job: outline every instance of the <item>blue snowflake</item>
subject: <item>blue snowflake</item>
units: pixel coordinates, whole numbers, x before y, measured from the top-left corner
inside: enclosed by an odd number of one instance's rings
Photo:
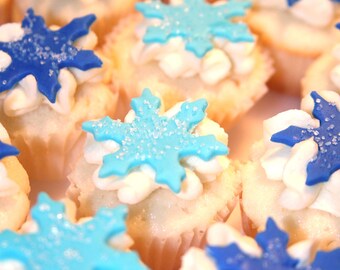
[[[340,114],[338,109],[335,104],[327,101],[314,91],[310,94],[314,101],[313,116],[318,119],[320,123],[320,127],[316,128],[304,128],[293,126],[291,126],[284,130],[272,135],[271,141],[281,143],[291,147],[298,143],[311,138],[318,144],[318,153],[315,159],[309,162],[307,166],[307,177],[306,184],[309,186],[328,181],[331,174],[340,169]]]
[[[182,37],[186,43],[185,49],[192,52],[199,58],[203,57],[207,52],[213,48],[212,40],[214,37],[223,38],[235,42],[253,42],[254,38],[249,31],[247,25],[243,23],[237,23],[232,21],[234,17],[244,16],[247,8],[251,7],[251,2],[247,0],[242,1],[238,0],[231,0],[226,3],[216,6],[205,3],[204,0],[184,0],[182,5],[167,5],[158,0],[147,3],[137,3],[135,8],[139,11],[147,18],[154,18],[162,20],[160,25],[148,27],[147,31],[143,39],[144,43],[166,43],[170,38],[177,37]]]
[[[160,105],[160,99],[152,95],[149,89],[145,89],[141,97],[132,100],[131,105],[136,115],[135,120],[131,123],[123,123],[119,121],[114,121],[108,117],[103,118],[102,120],[85,122],[83,125],[84,130],[92,133],[97,141],[113,140],[119,144],[120,148],[117,152],[104,156],[103,161],[103,165],[99,172],[99,177],[104,178],[113,175],[124,176],[128,174],[130,170],[141,165],[146,164],[153,168],[156,173],[156,182],[160,184],[166,184],[175,192],[179,192],[181,188],[181,182],[185,177],[185,171],[180,162],[181,159],[189,156],[197,156],[206,161],[211,159],[217,155],[223,155],[227,154],[228,150],[226,146],[216,140],[214,136],[198,136],[191,133],[194,127],[204,119],[207,105],[206,100],[202,99],[192,102],[184,102],[181,106],[180,111],[174,116],[169,118],[164,116],[159,116],[158,112]]]
[[[245,253],[235,244],[224,247],[212,246],[207,246],[206,249],[207,254],[212,258],[216,265],[218,270],[274,270],[292,270],[296,269],[303,270],[329,270],[340,269],[340,249],[337,249],[330,252],[318,252],[313,262],[308,267],[298,267],[299,261],[290,256],[287,251],[287,246],[289,238],[287,234],[279,229],[273,220],[269,218],[266,225],[266,230],[263,232],[258,234],[255,239],[262,251],[262,257],[253,257]]]
[[[19,40],[11,42],[0,42],[0,50],[4,51],[11,57],[12,63],[4,70],[0,71],[0,93],[10,89],[21,80],[28,75],[33,75],[36,79],[39,91],[48,98],[49,102],[55,103],[57,92],[61,87],[58,81],[58,76],[61,68],[72,67],[82,70],[87,70],[92,68],[101,67],[102,63],[98,57],[90,50],[79,50],[72,45],[75,40],[88,33],[88,29],[95,19],[95,15],[90,15],[75,19],[65,26],[56,31],[52,31],[47,28],[42,17],[34,15],[33,9],[29,9],[22,23],[22,27],[24,30],[24,36]]]
[[[41,193],[39,197],[38,205],[33,208],[32,215],[33,219],[38,223],[39,231],[35,233],[25,234],[20,234],[7,230],[0,233],[0,262],[11,260],[18,261],[24,265],[27,270],[45,269],[76,270],[76,269],[89,270],[138,269],[143,270],[147,268],[140,263],[138,256],[133,252],[115,250],[108,245],[109,238],[122,234],[126,231],[125,220],[127,209],[124,205],[113,209],[100,209],[94,218],[89,221],[80,225],[73,224],[67,220],[64,207],[62,203],[52,201],[47,194]]]
[[[1,140],[0,142],[0,159],[2,159],[9,156],[15,156],[19,154],[19,151],[15,147],[2,142]]]
[[[290,8],[292,6],[301,0],[287,0],[287,3]],[[340,3],[340,0],[330,0],[336,3]]]

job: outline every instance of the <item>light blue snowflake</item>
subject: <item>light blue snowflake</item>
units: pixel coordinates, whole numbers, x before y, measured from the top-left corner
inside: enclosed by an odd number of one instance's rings
[[[39,16],[35,16],[33,10],[29,9],[22,23],[22,27],[24,30],[24,36],[19,40],[11,42],[0,42],[0,49],[6,53],[11,57],[11,64],[5,69],[0,71],[0,93],[10,89],[21,80],[29,75],[33,75],[37,81],[38,89],[50,102],[55,103],[57,92],[61,87],[58,81],[58,76],[61,68],[71,67],[86,70],[93,68],[101,67],[102,63],[100,59],[90,50],[79,50],[72,45],[74,41],[88,33],[88,29],[95,19],[95,15],[90,15],[75,19],[65,26],[55,31],[49,30],[46,26],[43,18]]]
[[[190,156],[196,156],[206,161],[211,159],[217,155],[223,155],[227,154],[228,150],[226,146],[216,140],[214,136],[199,136],[192,133],[193,128],[205,118],[205,110],[207,106],[206,100],[202,99],[192,102],[184,102],[181,106],[180,111],[174,116],[169,118],[164,116],[159,116],[158,112],[160,105],[160,99],[152,95],[149,89],[145,89],[141,97],[132,100],[131,105],[136,115],[135,120],[131,123],[123,123],[106,117],[98,121],[91,121],[83,123],[83,129],[88,132],[92,133],[97,141],[113,140],[119,144],[120,148],[117,152],[104,156],[103,161],[103,165],[99,172],[99,177],[105,178],[112,175],[125,176],[134,168],[144,164],[149,165],[156,173],[156,182],[160,184],[166,184],[175,192],[179,192],[181,188],[181,182],[185,177],[185,171],[180,162],[181,159]]]
[[[15,147],[2,142],[1,140],[0,142],[0,159],[2,159],[9,156],[15,156],[19,154],[19,151]]]
[[[215,6],[207,3],[203,0],[183,0],[183,4],[179,5],[168,5],[156,0],[149,3],[137,3],[135,8],[139,11],[147,18],[151,19],[155,18],[161,20],[160,25],[149,26],[143,40],[146,43],[166,43],[170,38],[177,37],[182,37],[186,44],[185,49],[192,52],[199,58],[203,57],[207,52],[213,48],[213,38],[223,38],[233,42],[253,42],[254,38],[249,31],[247,25],[243,23],[233,21],[234,17],[244,16],[247,8],[251,7],[251,2],[247,0],[231,0],[226,3]]]
[[[140,263],[138,256],[134,252],[115,250],[108,245],[108,240],[112,237],[122,234],[126,231],[125,220],[127,209],[124,205],[113,209],[100,209],[94,218],[80,225],[74,224],[68,221],[65,213],[64,204],[52,201],[47,194],[41,193],[39,197],[38,205],[32,209],[32,217],[38,223],[39,231],[35,233],[25,234],[20,234],[7,230],[0,233],[0,262],[11,260],[17,261],[24,265],[26,270],[50,269],[63,270],[121,270],[125,269],[134,270],[144,270],[147,268]]]
[[[289,239],[288,234],[278,228],[273,219],[269,218],[266,225],[266,230],[258,234],[255,239],[257,243],[262,250],[262,256],[258,257],[251,256],[244,252],[234,243],[227,246],[207,246],[206,249],[207,254],[214,260],[218,270],[289,270],[331,270],[340,269],[340,249],[336,249],[330,252],[318,252],[313,262],[311,262],[309,266],[302,267],[298,265],[299,261],[296,259],[291,257],[287,250],[288,241]]]
[[[291,147],[298,143],[306,140],[312,138],[318,146],[318,153],[315,159],[310,161],[307,166],[307,177],[306,184],[309,186],[328,181],[331,174],[340,169],[340,112],[335,104],[324,99],[317,93],[314,91],[310,94],[314,101],[313,116],[319,120],[320,126],[317,128],[304,128],[293,126],[291,126],[286,129],[272,135],[271,141],[281,143]]]

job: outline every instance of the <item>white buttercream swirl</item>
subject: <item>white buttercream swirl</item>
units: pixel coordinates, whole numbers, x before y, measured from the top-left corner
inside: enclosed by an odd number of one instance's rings
[[[262,256],[262,250],[253,238],[241,235],[237,230],[226,224],[220,223],[214,223],[209,229],[207,235],[207,245],[223,247],[235,244],[246,254],[254,258]],[[180,270],[218,270],[218,269],[213,260],[202,250],[198,248],[190,248],[182,258],[182,264]],[[305,240],[297,243],[289,247],[287,251],[291,257],[299,260],[298,267],[302,267],[307,266],[314,254],[313,245],[314,244],[312,240]]]
[[[103,156],[118,151],[119,145],[113,141],[96,142],[92,134],[88,134],[84,152],[84,159],[90,164],[95,164],[99,166],[93,175],[93,180],[96,187],[102,190],[117,190],[117,194],[119,199],[122,203],[133,204],[140,202],[155,190],[159,188],[169,188],[165,185],[160,185],[155,182],[155,172],[149,165],[143,165],[133,171],[124,177],[113,176],[105,178],[99,178],[98,173],[103,161]],[[219,156],[214,158],[209,161],[204,161],[197,157],[192,156],[182,160],[182,164],[185,168],[186,174],[186,178],[182,183],[181,191],[176,195],[181,198],[187,200],[191,200],[197,198],[203,191],[203,183],[215,180],[229,165],[229,160],[224,156]],[[204,135],[211,134],[215,135],[217,139],[221,141],[227,145],[228,137],[222,128],[214,122],[206,118],[197,126],[193,132],[198,135]],[[181,104],[178,104],[164,114],[169,117],[177,113]],[[127,115],[125,122],[132,122],[135,116],[132,110]]]
[[[289,7],[286,0],[254,0],[255,4],[261,7],[268,8],[275,8],[280,10],[287,11],[295,17],[312,26],[317,27],[324,27],[329,26],[334,19],[335,15],[335,8],[337,4],[329,0],[301,0],[294,4],[293,6]]]
[[[94,68],[87,71],[82,71],[75,68],[65,68],[60,70],[58,79],[61,86],[57,94],[55,103],[51,103],[46,97],[39,92],[36,80],[33,75],[29,75],[24,78],[15,86],[7,91],[1,93],[0,97],[3,101],[3,105],[4,113],[9,116],[18,116],[37,109],[42,104],[47,104],[56,111],[61,114],[68,114],[71,110],[75,101],[75,95],[77,88],[77,86],[85,82],[99,82],[101,79],[101,75],[104,71],[99,68]],[[0,42],[12,42],[23,38],[24,32],[19,23],[11,23],[0,26]],[[80,38],[74,43],[75,47],[88,50],[93,49],[97,43],[97,37],[91,30],[88,35]],[[4,70],[11,64],[11,56],[0,50],[0,70]],[[52,25],[51,29],[55,30],[59,28]]]
[[[340,169],[331,175],[330,179],[326,182],[311,186],[306,186],[307,171],[307,165],[312,159],[316,157],[318,150],[318,145],[314,142],[313,138],[296,144],[292,147],[270,141],[272,135],[287,128],[292,125],[304,128],[311,128],[320,126],[318,120],[311,116],[314,105],[312,98],[308,95],[302,101],[301,110],[290,110],[279,114],[265,121],[264,122],[264,145],[265,151],[260,160],[261,164],[265,171],[267,178],[274,181],[282,181],[285,186],[280,198],[280,204],[285,208],[292,210],[299,210],[307,208],[319,209],[340,217],[340,201],[338,195],[340,191]],[[340,96],[334,92],[325,91],[318,93],[325,99],[335,103],[340,110]]]
[[[145,44],[142,40],[148,26],[155,25],[159,22],[157,19],[145,19],[136,29],[136,36],[138,41],[131,53],[132,58],[135,64],[140,65],[146,64],[152,61],[157,62],[161,70],[171,79],[182,78],[188,78],[198,76],[205,84],[214,85],[233,74],[238,75],[246,75],[250,73],[254,66],[254,61],[252,53],[255,46],[255,42],[247,42],[232,43],[225,39],[217,38],[213,39],[214,48],[208,52],[201,58],[196,57],[193,53],[185,49],[185,44],[180,37],[171,38],[166,44]]]

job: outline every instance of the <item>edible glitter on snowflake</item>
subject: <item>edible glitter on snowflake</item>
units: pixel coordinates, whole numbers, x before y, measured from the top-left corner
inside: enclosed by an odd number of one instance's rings
[[[290,8],[292,6],[301,0],[287,0],[287,3]],[[340,3],[340,0],[331,0],[331,1],[336,3]]]
[[[185,49],[192,52],[199,58],[203,57],[207,52],[213,48],[213,38],[223,38],[233,42],[253,42],[254,38],[249,31],[246,24],[232,21],[236,17],[245,15],[246,11],[251,5],[250,1],[231,0],[225,3],[217,5],[206,4],[204,0],[183,0],[182,5],[170,5],[164,4],[160,1],[154,1],[147,3],[137,3],[135,8],[139,11],[148,19],[158,19],[162,21],[157,25],[149,26],[143,39],[144,43],[166,43],[170,38],[177,37],[182,37],[186,44]]]
[[[291,126],[284,130],[272,135],[271,141],[281,143],[291,147],[300,142],[312,138],[318,146],[318,154],[313,160],[308,163],[307,168],[307,177],[306,184],[309,186],[328,181],[331,174],[340,169],[340,114],[338,109],[334,103],[327,101],[314,91],[310,94],[314,101],[313,116],[318,119],[320,123],[320,127],[316,128],[304,128],[293,126]]]
[[[0,159],[2,159],[9,156],[15,156],[19,154],[19,153],[18,149],[13,146],[7,144],[0,141]]]
[[[190,156],[196,156],[206,161],[211,159],[218,155],[225,155],[229,151],[225,145],[217,141],[213,135],[203,136],[192,134],[192,130],[204,119],[207,105],[206,100],[202,99],[192,102],[184,102],[181,106],[180,110],[174,117],[159,116],[158,112],[160,105],[160,99],[152,95],[149,89],[145,89],[141,97],[132,100],[131,105],[136,115],[135,120],[131,123],[123,123],[119,121],[115,121],[108,117],[98,121],[91,121],[83,123],[83,129],[88,132],[92,133],[97,141],[113,140],[120,145],[120,149],[114,153],[104,156],[103,161],[103,165],[99,172],[99,177],[104,178],[114,175],[121,176],[125,176],[134,168],[144,164],[148,165],[155,171],[157,183],[166,185],[175,192],[179,192],[181,188],[181,182],[186,176],[185,171],[180,162],[181,159]]]
[[[33,75],[36,79],[39,91],[53,103],[55,102],[57,93],[61,86],[58,81],[58,76],[61,68],[71,67],[86,70],[93,68],[101,67],[102,63],[98,57],[90,50],[79,50],[72,45],[74,41],[88,33],[90,25],[94,22],[96,16],[90,15],[75,19],[65,26],[55,31],[48,29],[42,17],[34,15],[33,9],[29,9],[22,23],[22,27],[24,30],[24,36],[19,40],[11,42],[0,42],[0,49],[6,53],[11,57],[11,64],[4,70],[0,70],[0,93],[10,89],[21,80],[29,75]]]
[[[292,270],[296,269],[303,270],[329,270],[340,269],[340,249],[337,249],[330,252],[318,252],[314,260],[310,265],[303,267],[299,265],[299,260],[291,257],[287,251],[288,238],[288,234],[278,228],[273,219],[269,218],[266,225],[266,230],[258,234],[255,239],[257,243],[262,250],[262,255],[259,257],[254,257],[245,253],[234,243],[224,247],[216,246],[207,246],[206,249],[207,254],[212,258],[218,270],[227,270],[231,269],[236,270],[271,270],[275,269],[286,270]]]
[[[140,262],[138,256],[134,252],[115,250],[108,245],[108,242],[111,237],[118,236],[126,232],[125,219],[127,213],[127,209],[124,205],[113,209],[100,209],[96,215],[89,221],[78,225],[68,221],[65,213],[64,204],[52,201],[47,194],[42,193],[39,197],[38,205],[33,208],[32,213],[32,217],[38,224],[38,232],[27,234],[20,234],[7,230],[0,233],[0,262],[11,260],[17,261],[24,265],[26,269],[59,269],[70,270],[117,269],[117,270],[126,269],[126,265],[129,265],[129,269],[147,269]]]

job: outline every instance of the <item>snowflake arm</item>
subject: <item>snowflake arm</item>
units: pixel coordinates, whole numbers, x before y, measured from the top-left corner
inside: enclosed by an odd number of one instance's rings
[[[290,7],[294,5],[295,4],[301,0],[287,0],[287,5]],[[331,1],[336,3],[340,3],[340,0],[331,0]]]
[[[233,42],[253,42],[254,40],[246,25],[241,23],[236,23],[231,20],[235,17],[244,16],[247,8],[252,4],[248,1],[242,1],[232,0],[217,6],[211,5],[201,0],[184,0],[181,5],[168,5],[164,4],[160,1],[153,1],[149,3],[137,3],[135,8],[139,11],[148,19],[157,19],[161,20],[160,24],[149,26],[143,39],[146,44],[153,43],[159,43],[164,44],[171,38],[176,37],[180,37],[184,40],[186,49],[192,52],[199,58],[203,57],[207,52],[213,48],[213,38],[216,37],[227,39]]]
[[[312,138],[318,146],[318,152],[316,157],[307,164],[307,175],[306,184],[310,186],[323,182],[326,182],[334,172],[340,169],[340,114],[336,105],[323,99],[318,93],[312,91],[311,96],[314,102],[313,116],[319,120],[320,126],[316,128],[312,127],[308,128],[303,128],[291,126],[284,130],[272,135],[271,141],[281,143],[292,147],[297,143],[301,142],[310,138]]]
[[[52,201],[46,194],[40,194],[38,204],[32,211],[33,218],[37,221],[39,229],[38,232],[29,234],[18,234],[8,231],[0,232],[0,262],[11,259],[21,262],[28,269],[63,269],[67,270],[80,269],[88,270],[99,269],[103,270],[116,269],[126,269],[126,265],[129,265],[130,269],[147,269],[140,262],[137,255],[132,252],[115,250],[108,246],[108,240],[112,238],[126,232],[125,219],[127,212],[127,208],[122,206],[112,209],[102,209],[97,212],[96,216],[89,221],[79,225],[69,222],[66,217],[64,206],[60,203]]]
[[[329,252],[325,252],[321,251],[317,253],[316,257],[312,264],[312,269],[319,269],[323,270],[330,269],[340,269],[340,250],[339,248]]]
[[[75,48],[72,44],[75,40],[88,33],[90,25],[94,22],[96,16],[90,15],[75,19],[65,26],[55,31],[48,29],[42,17],[35,15],[32,9],[29,9],[22,23],[22,27],[24,30],[24,34],[22,38],[18,40],[10,42],[0,42],[0,49],[6,53],[11,57],[11,63],[4,71],[0,71],[0,92],[8,90],[25,77],[30,74],[34,76],[37,82],[39,91],[53,103],[56,101],[56,95],[61,86],[58,81],[58,77],[60,69],[70,67],[78,68],[84,70],[101,67],[102,63],[98,57],[92,52]]]
[[[284,144],[289,146],[292,147],[296,144],[308,139],[312,137],[312,134],[306,132],[306,130],[307,129],[294,126],[289,126],[288,128],[282,131],[276,133],[272,135],[271,140],[271,141]]]
[[[92,133],[97,141],[113,140],[121,146],[116,152],[108,154],[103,158],[103,164],[99,171],[99,177],[104,178],[114,175],[121,176],[127,175],[131,170],[144,164],[149,166],[156,172],[156,183],[168,185],[170,189],[175,192],[179,192],[181,188],[181,182],[185,179],[186,173],[179,160],[189,156],[196,156],[206,161],[211,159],[218,155],[225,155],[228,151],[227,147],[223,144],[217,141],[214,136],[199,136],[192,133],[193,129],[204,119],[207,103],[204,99],[193,102],[184,102],[175,116],[169,117],[158,115],[161,103],[159,99],[151,94],[150,90],[146,89],[140,97],[132,100],[131,105],[135,113],[135,119],[130,123],[124,123],[112,120],[108,117],[98,121],[85,122],[83,125],[84,130]]]
[[[1,140],[0,142],[0,159],[2,159],[9,156],[15,156],[19,154],[19,151],[15,147],[2,142]]]

